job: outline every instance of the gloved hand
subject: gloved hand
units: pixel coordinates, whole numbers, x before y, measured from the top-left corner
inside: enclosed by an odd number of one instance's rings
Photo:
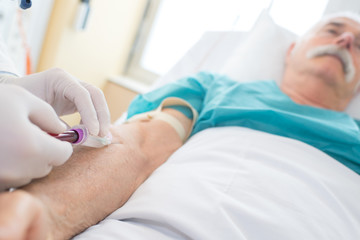
[[[8,79],[4,82],[9,83],[14,83],[23,87],[48,103],[55,109],[56,113],[60,116],[73,113],[78,111],[80,114],[82,123],[86,126],[91,134],[96,136],[99,135],[103,137],[109,133],[110,121],[110,116],[108,107],[104,96],[101,90],[94,86],[85,82],[81,82],[66,72],[58,68],[54,68],[46,71],[22,77],[17,78],[6,76]]]
[[[12,187],[20,186],[28,183],[34,178],[42,177],[48,174],[53,166],[57,166],[62,164],[71,156],[73,149],[70,143],[58,140],[46,133],[53,133],[58,134],[66,131],[66,125],[60,120],[52,107],[48,104],[19,86],[4,84],[0,84],[0,110],[1,114],[0,121],[1,130],[0,137],[0,191]]]

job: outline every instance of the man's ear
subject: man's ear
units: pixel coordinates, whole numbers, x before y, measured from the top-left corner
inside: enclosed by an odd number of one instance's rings
[[[360,79],[359,79],[355,87],[354,91],[354,95],[358,95],[360,92]]]
[[[287,51],[286,57],[287,56],[288,57],[292,52],[295,47],[296,43],[297,42],[293,42],[293,44],[292,42]]]
[[[287,50],[286,55],[285,63],[287,63],[289,58],[290,58],[291,55],[295,47],[296,43],[297,42],[295,42],[291,43],[291,44]]]

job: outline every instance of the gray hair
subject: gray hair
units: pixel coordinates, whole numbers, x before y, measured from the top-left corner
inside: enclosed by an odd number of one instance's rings
[[[324,15],[321,20],[309,29],[304,35],[299,37],[296,42],[300,42],[304,39],[305,39],[311,34],[325,24],[329,22],[330,22],[331,19],[340,18],[347,18],[356,22],[360,25],[360,14],[355,12],[347,11],[343,11],[341,12],[337,12]]]
[[[330,22],[331,19],[338,18],[347,18],[356,22],[360,24],[360,14],[355,12],[347,11],[342,11],[344,12],[339,12],[327,14],[322,17],[321,20],[314,25],[301,36],[299,36],[296,40],[296,45],[307,38],[310,35],[325,24],[329,22]]]
[[[352,20],[360,24],[360,14],[355,12],[348,11],[344,11],[342,12],[338,12],[325,15],[324,16],[320,22],[324,23],[329,21],[330,19],[339,18],[347,18]]]

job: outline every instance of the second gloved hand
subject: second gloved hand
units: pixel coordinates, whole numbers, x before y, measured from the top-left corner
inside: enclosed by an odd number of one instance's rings
[[[1,127],[0,142],[1,163],[0,170],[0,192],[7,188],[21,186],[31,181],[31,179],[43,177],[49,173],[53,166],[57,166],[62,164],[71,156],[73,149],[70,143],[60,141],[46,133],[52,133],[59,134],[66,130],[66,126],[60,120],[52,107],[48,104],[19,86],[0,84],[0,110],[1,114],[0,123]]]
[[[110,116],[108,107],[104,95],[100,89],[90,84],[78,80],[63,70],[58,68],[54,68],[46,71],[17,78],[10,77],[5,83],[14,83],[23,87],[32,93],[45,101],[51,105],[59,116],[73,113],[78,111],[80,114],[82,123],[88,128],[90,134],[95,135],[105,136],[109,133],[110,121]]]

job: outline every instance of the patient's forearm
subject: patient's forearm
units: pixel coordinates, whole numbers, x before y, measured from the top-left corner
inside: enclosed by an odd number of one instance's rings
[[[177,149],[182,145],[180,138],[171,126],[160,120],[155,120],[148,122],[139,122],[121,125],[111,130],[116,143],[101,149],[80,149],[74,153],[71,159],[65,164],[53,170],[50,175],[45,178],[35,181],[24,189],[41,199],[49,209],[53,235],[55,239],[66,239],[80,232],[101,220],[113,211],[123,205],[142,182]],[[187,119],[182,122],[188,125]]]

